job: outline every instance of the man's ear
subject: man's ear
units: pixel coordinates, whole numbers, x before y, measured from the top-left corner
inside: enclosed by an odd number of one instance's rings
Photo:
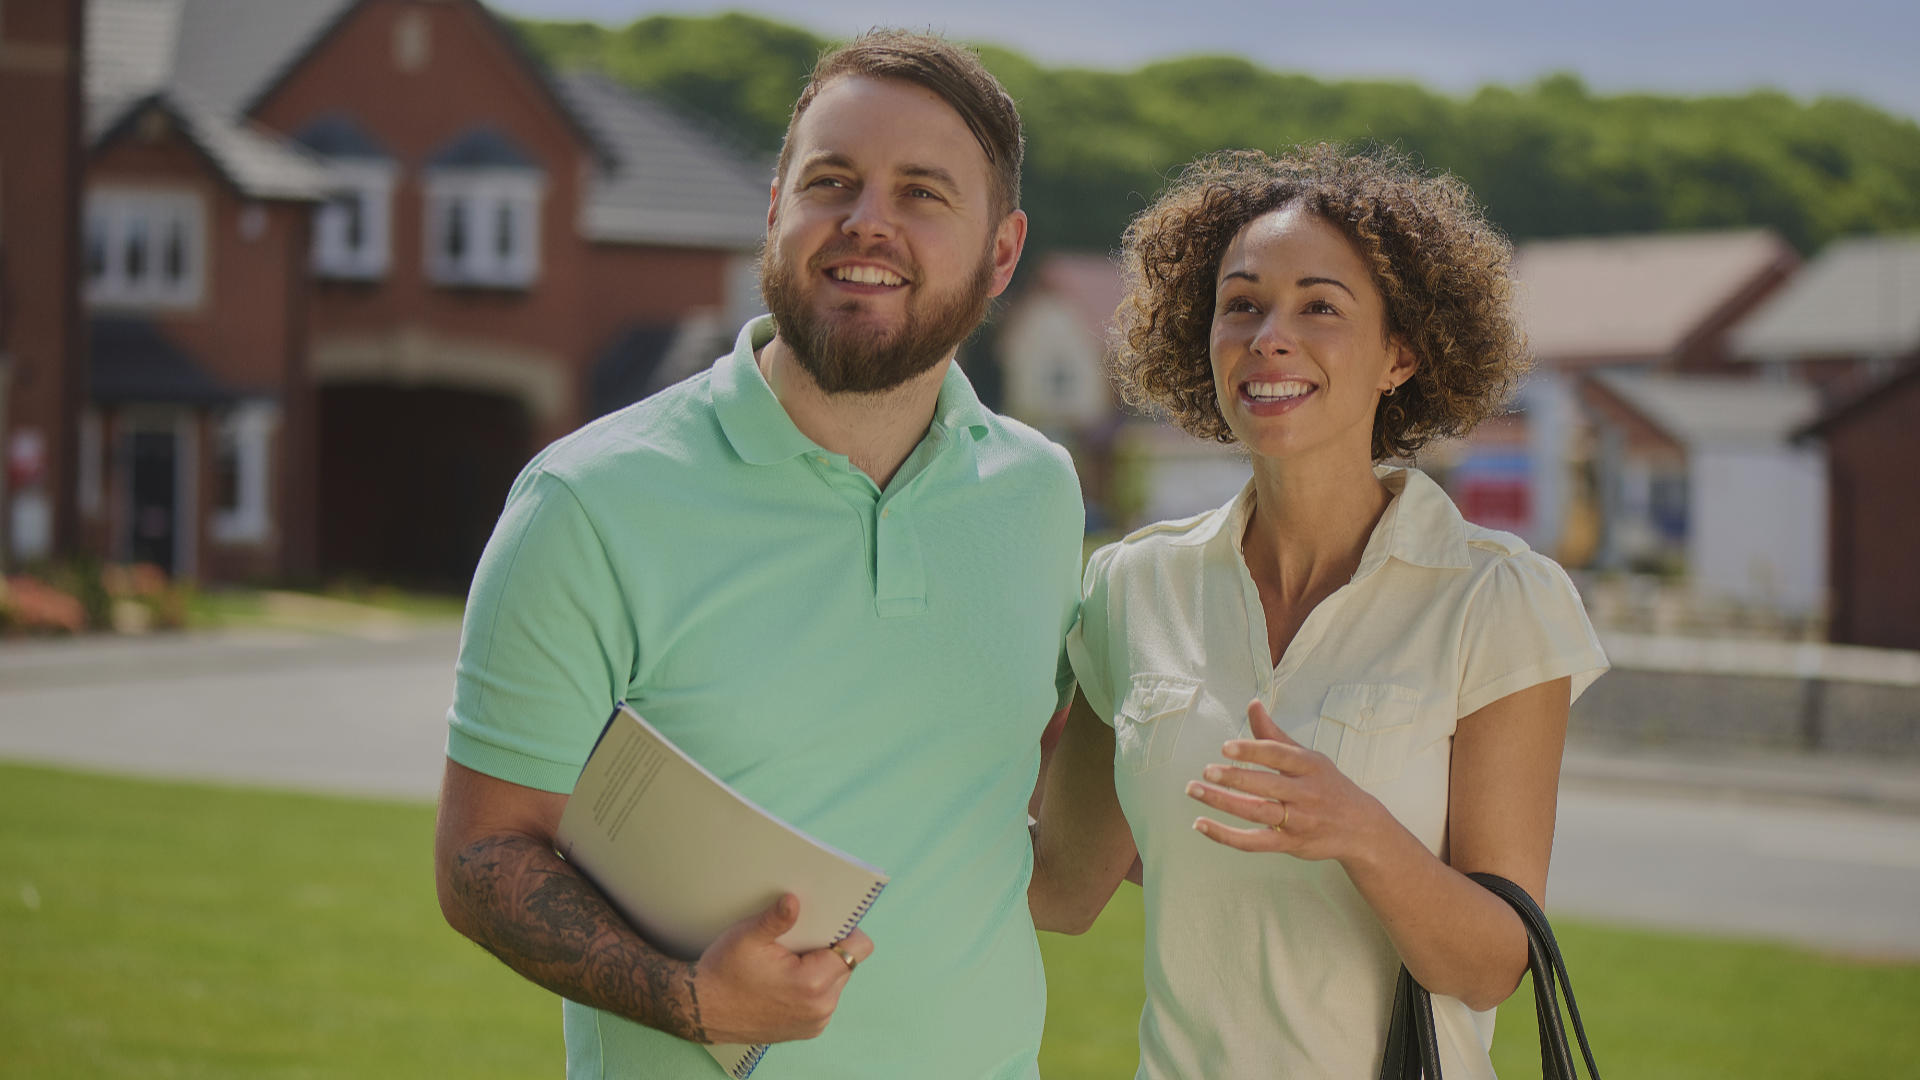
[[[780,180],[777,176],[770,184],[769,206],[767,218],[767,225],[770,230],[774,227],[777,219],[778,202],[780,190]]]
[[[993,253],[994,271],[988,295],[993,298],[1001,295],[1009,285],[1023,250],[1028,228],[1028,219],[1023,210],[1016,209],[1009,213],[997,226],[993,240]]]

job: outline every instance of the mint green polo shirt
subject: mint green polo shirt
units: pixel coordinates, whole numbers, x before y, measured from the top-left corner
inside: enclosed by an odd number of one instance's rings
[[[615,701],[625,699],[705,767],[793,825],[890,873],[892,881],[863,923],[877,950],[850,980],[824,1036],[773,1047],[755,1078],[933,1078],[1034,1077],[1044,1015],[1044,979],[1025,895],[1032,862],[1025,814],[1045,723],[1073,689],[1062,645],[1077,612],[1083,508],[1069,457],[1029,428],[985,410],[956,364],[948,370],[930,429],[883,492],[843,456],[827,452],[798,431],[760,374],[753,353],[773,337],[771,319],[758,319],[710,370],[581,429],[538,454],[519,477],[477,569],[463,627],[447,753],[457,763],[528,787],[567,792]],[[720,1077],[703,1048],[567,1001],[564,1020],[569,1077]]]

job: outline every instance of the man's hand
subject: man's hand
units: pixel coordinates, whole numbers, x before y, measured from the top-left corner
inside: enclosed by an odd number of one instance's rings
[[[708,1041],[719,1043],[767,1043],[813,1038],[824,1032],[853,969],[847,958],[856,964],[873,954],[873,942],[858,929],[835,946],[797,955],[776,941],[795,925],[800,911],[797,897],[788,893],[767,909],[732,926],[704,951],[695,966],[694,985]]]
[[[442,910],[450,924],[528,979],[571,1000],[604,1009],[683,1039],[704,1043],[760,1043],[818,1036],[832,1014],[852,967],[833,947],[799,955],[775,943],[798,919],[798,902],[792,895],[729,929],[694,963],[663,954],[641,938],[592,884],[556,854],[552,837],[567,797],[508,783],[448,761],[436,833],[436,878]],[[872,953],[873,942],[857,931],[836,946],[856,963]]]

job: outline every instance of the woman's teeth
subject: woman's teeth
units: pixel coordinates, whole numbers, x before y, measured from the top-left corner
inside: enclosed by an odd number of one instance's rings
[[[1248,398],[1254,401],[1279,401],[1304,396],[1314,389],[1313,384],[1302,380],[1282,380],[1278,381],[1249,382],[1244,389]]]

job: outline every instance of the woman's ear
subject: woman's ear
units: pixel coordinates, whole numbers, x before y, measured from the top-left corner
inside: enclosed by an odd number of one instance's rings
[[[1407,380],[1411,379],[1419,364],[1418,357],[1402,338],[1394,334],[1388,339],[1389,357],[1389,366],[1383,374],[1384,385],[1379,388],[1381,393],[1390,394]]]

